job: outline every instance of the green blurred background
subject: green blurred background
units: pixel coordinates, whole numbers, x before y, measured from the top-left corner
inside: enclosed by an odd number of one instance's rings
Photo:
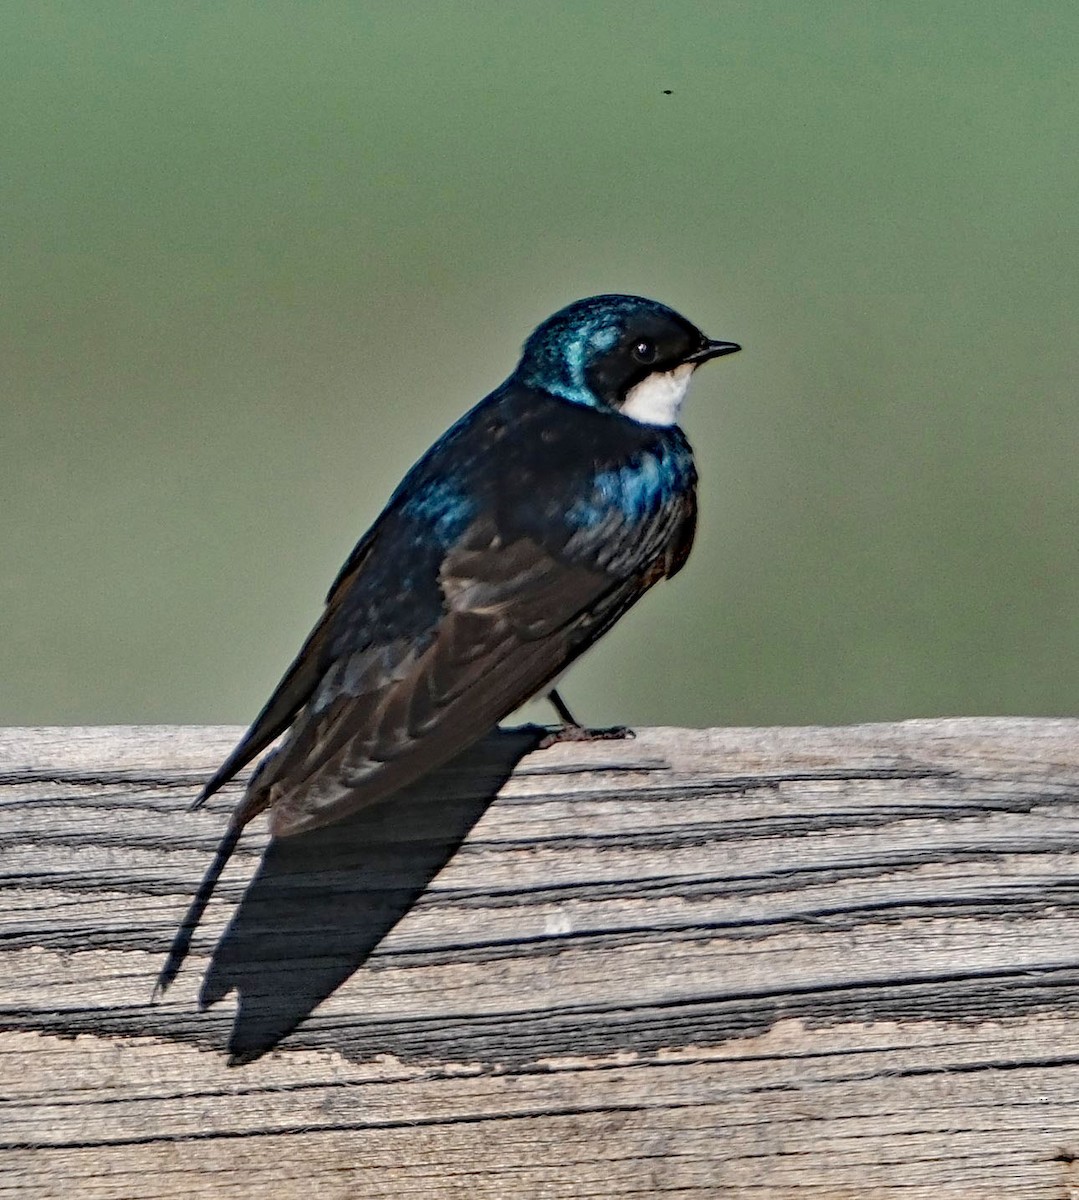
[[[1079,675],[1079,409],[1075,394],[1079,276],[1079,9],[1074,0],[860,3],[835,1],[513,3],[77,3],[7,4],[0,19],[3,361],[0,424],[0,723],[243,722],[253,716],[317,615],[327,583],[406,468],[456,416],[506,375],[528,330],[567,300],[610,289],[654,295],[745,351],[700,373],[684,421],[698,452],[703,510],[696,552],[682,577],[653,593],[568,678],[565,696],[589,721],[682,724],[841,722],[939,714],[1072,714]]]

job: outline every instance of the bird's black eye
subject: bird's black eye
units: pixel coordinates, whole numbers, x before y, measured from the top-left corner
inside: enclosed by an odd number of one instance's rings
[[[647,339],[642,339],[637,342],[633,348],[633,355],[640,362],[646,364],[654,362],[656,358],[657,352],[655,344],[651,341]]]

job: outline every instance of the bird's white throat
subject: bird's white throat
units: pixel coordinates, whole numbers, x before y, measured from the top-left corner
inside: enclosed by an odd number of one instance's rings
[[[621,411],[625,415],[642,424],[666,426],[676,425],[696,363],[685,363],[667,372],[653,372],[627,392]]]

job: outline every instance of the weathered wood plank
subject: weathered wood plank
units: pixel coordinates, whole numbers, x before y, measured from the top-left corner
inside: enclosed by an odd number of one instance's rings
[[[825,729],[645,730],[634,742],[563,746],[528,754],[529,737],[505,735],[412,793],[336,828],[272,846],[253,828],[226,873],[186,967],[162,1003],[150,1003],[152,984],[175,926],[211,855],[235,789],[202,812],[186,811],[198,784],[239,731],[201,728],[0,731],[0,1195],[110,1197],[568,1197],[1079,1198],[1079,949],[1074,920],[1079,884],[1079,721],[982,719]],[[197,1011],[198,982],[209,970],[209,1010]],[[258,1059],[230,1069],[226,1047],[249,1059]]]

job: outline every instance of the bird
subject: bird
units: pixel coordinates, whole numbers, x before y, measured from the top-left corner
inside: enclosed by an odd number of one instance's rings
[[[742,349],[737,343],[709,338],[676,310],[637,295],[604,294],[572,302],[533,330],[510,377],[457,421],[412,467],[350,555],[327,593],[324,611],[270,699],[192,805],[197,809],[284,734],[284,738],[255,768],[158,977],[155,997],[174,982],[214,887],[246,824],[267,809],[271,835],[284,838],[325,825],[391,795],[464,751],[530,698],[548,697],[563,724],[548,740],[617,736],[625,730],[590,731],[576,722],[554,685],[565,670],[655,584],[678,573],[688,557],[695,536],[697,476],[692,449],[677,421],[691,378],[699,365]]]

